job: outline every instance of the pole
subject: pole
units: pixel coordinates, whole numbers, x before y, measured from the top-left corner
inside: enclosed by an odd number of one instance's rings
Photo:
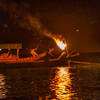
[[[17,61],[19,58],[19,48],[17,48]]]
[[[69,55],[68,51],[68,47],[66,46],[67,57],[66,55],[67,59]]]

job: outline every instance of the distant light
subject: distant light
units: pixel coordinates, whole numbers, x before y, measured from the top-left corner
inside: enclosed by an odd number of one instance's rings
[[[0,51],[2,50],[1,48]]]
[[[80,31],[78,30],[77,28],[76,32]]]

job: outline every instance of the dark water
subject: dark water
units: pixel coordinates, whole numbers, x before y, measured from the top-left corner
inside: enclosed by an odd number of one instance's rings
[[[5,100],[100,100],[100,65],[84,65],[74,64],[76,65],[71,65],[71,67],[67,67],[67,66],[49,68],[48,66],[42,68],[38,68],[14,69],[1,69],[0,72],[0,99]]]

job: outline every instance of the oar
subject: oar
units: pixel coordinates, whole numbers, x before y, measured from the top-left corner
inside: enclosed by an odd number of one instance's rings
[[[69,55],[73,54],[76,50],[75,48]]]
[[[84,64],[96,64],[100,65],[100,63],[91,62],[87,62],[75,61],[69,61],[72,63]]]
[[[72,54],[73,54],[76,49],[74,50],[70,53],[68,53],[68,47],[67,49],[67,54],[66,58],[70,57],[71,55]]]

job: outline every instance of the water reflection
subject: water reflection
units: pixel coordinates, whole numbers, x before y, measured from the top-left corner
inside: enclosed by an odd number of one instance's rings
[[[57,67],[49,68],[45,67],[43,68],[34,68],[16,69],[4,69],[0,70],[0,99],[5,100],[34,100],[32,99],[37,100],[92,100],[92,99],[96,100],[100,100],[100,66],[95,66],[75,65],[76,66],[68,67]]]
[[[72,84],[70,76],[70,73],[68,68],[58,68],[60,67],[56,68],[57,70],[55,72],[56,75],[55,76],[51,81],[50,87],[51,91],[54,91],[56,96],[56,98],[60,99],[61,100],[70,100],[73,95],[74,95],[74,91],[72,91],[72,85],[71,87]]]
[[[0,74],[0,99],[6,98],[6,95],[7,91],[5,87],[5,76],[2,74]]]

